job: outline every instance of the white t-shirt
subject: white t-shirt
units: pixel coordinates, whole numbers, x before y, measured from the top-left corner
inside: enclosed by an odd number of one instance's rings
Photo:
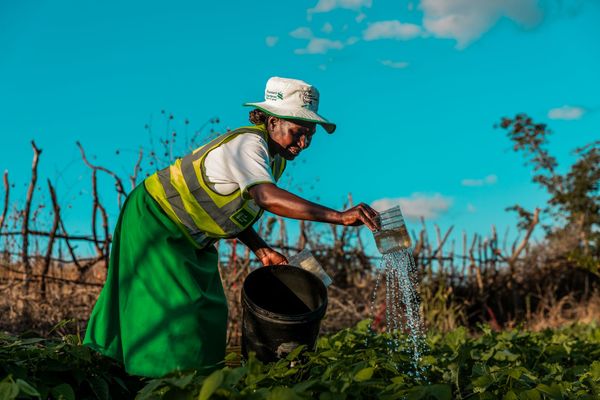
[[[205,159],[204,166],[205,178],[209,186],[219,194],[226,195],[231,193],[240,188],[243,194],[251,186],[258,183],[275,183],[270,166],[271,159],[268,152],[268,145],[264,138],[252,133],[248,133],[239,135],[230,141],[219,146],[208,153]]]

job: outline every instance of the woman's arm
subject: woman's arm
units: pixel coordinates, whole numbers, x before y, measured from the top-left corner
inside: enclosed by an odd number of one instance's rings
[[[252,227],[249,227],[236,236],[248,247],[249,247],[264,266],[271,265],[288,264],[286,257],[269,247],[264,241],[256,232]]]
[[[270,183],[262,183],[249,188],[248,193],[261,208],[280,216],[297,219],[331,223],[348,226],[367,225],[371,230],[375,230],[379,228],[379,223],[377,219],[378,213],[369,206],[363,203],[342,212],[337,211],[306,200],[278,187],[274,184]]]

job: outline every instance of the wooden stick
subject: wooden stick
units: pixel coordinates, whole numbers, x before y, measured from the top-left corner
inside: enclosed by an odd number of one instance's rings
[[[93,170],[97,170],[102,171],[112,176],[115,180],[115,185],[118,195],[118,205],[121,209],[122,201],[122,197],[127,195],[124,189],[121,178],[115,173],[103,167],[94,165],[89,162],[85,154],[83,147],[78,140],[76,143],[80,151],[83,160],[86,165]]]
[[[282,217],[278,217],[278,220],[280,228],[279,232],[280,236],[280,246],[279,246],[282,251],[283,251],[285,250],[283,249],[288,247],[287,242],[287,234],[285,225],[285,221]],[[287,257],[287,254],[283,254],[286,255]]]
[[[67,239],[76,241],[93,242],[95,241],[93,237],[89,236],[73,235],[69,235],[62,233],[58,233],[55,235],[56,239],[67,240]],[[35,236],[48,237],[50,236],[50,232],[34,230],[29,230],[29,236]],[[21,236],[23,231],[9,231],[0,233],[0,237],[7,236],[5,237],[14,236]]]
[[[466,231],[463,230],[463,258],[462,271],[461,275],[464,276],[465,274],[466,269],[467,253],[467,236]],[[467,278],[468,276],[468,271],[467,273]]]
[[[303,249],[306,245],[307,242],[305,230],[305,222],[306,221],[302,220],[299,223],[299,237],[298,241],[297,246],[299,249]]]
[[[53,223],[48,241],[46,253],[44,260],[44,268],[43,268],[41,285],[40,289],[42,298],[46,298],[46,278],[49,272],[51,263],[51,258],[54,244],[55,240],[55,236],[59,226],[60,216],[60,208],[58,204],[55,191],[49,179],[47,181],[52,203],[54,215]]]
[[[439,226],[438,228],[436,224],[436,230],[438,233],[438,245],[437,249],[433,252],[432,258],[443,255],[442,254],[442,250],[444,245],[453,229],[453,225],[451,226],[445,234],[442,240],[440,240]]]
[[[32,165],[32,177],[28,189],[23,217],[22,231],[22,255],[21,259],[26,272],[26,289],[28,278],[32,273],[28,255],[29,240],[29,220],[32,201],[37,179],[37,169],[41,150],[36,145],[34,141],[31,141],[32,148],[34,153]]]
[[[65,242],[68,250],[73,262],[76,266],[79,272],[80,271],[82,270],[82,266],[79,261],[75,254],[75,253],[74,249],[69,240],[70,238],[66,231],[66,229],[62,220],[59,221],[63,235],[60,236],[65,240]],[[81,277],[81,272],[80,275]]]
[[[98,240],[97,229],[97,214],[99,206],[99,203],[97,189],[97,170],[93,168],[92,173],[92,194],[93,198],[92,213],[92,235],[94,239],[94,244],[98,256],[102,256],[104,254],[102,249],[100,245],[100,241]]]
[[[0,217],[0,232],[2,231],[7,213],[9,204],[9,199],[10,187],[8,177],[8,170],[5,170],[4,173],[3,177],[3,181],[5,189],[4,204],[3,211]]]
[[[88,282],[77,280],[78,281],[68,279],[50,276],[44,277],[48,280],[78,285],[100,287],[104,286],[104,283],[98,283]],[[11,277],[9,281],[22,281],[26,282],[26,279],[22,279],[15,277]],[[31,280],[40,279],[44,276],[41,275],[31,275]],[[7,281],[7,278],[0,277],[0,281],[2,280]]]
[[[525,247],[527,245],[531,235],[535,227],[539,222],[539,217],[540,209],[536,208],[531,222],[527,229],[525,236],[518,246],[513,252],[509,260],[509,264],[514,264]]]
[[[141,146],[138,154],[138,158],[134,167],[133,173],[130,177],[131,190],[132,190],[136,187],[137,183],[137,176],[141,169],[141,164],[143,156],[143,149]]]

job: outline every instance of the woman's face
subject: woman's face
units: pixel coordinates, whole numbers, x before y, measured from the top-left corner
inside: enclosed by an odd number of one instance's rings
[[[316,130],[316,123],[312,122],[296,120],[286,120],[270,116],[267,121],[267,127],[270,134],[271,142],[269,146],[272,154],[278,154],[287,160],[293,160],[303,150],[309,147],[313,136]]]

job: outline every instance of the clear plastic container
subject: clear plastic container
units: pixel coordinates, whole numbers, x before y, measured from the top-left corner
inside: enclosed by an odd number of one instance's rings
[[[379,217],[381,226],[379,230],[373,232],[373,233],[378,250],[383,254],[394,252],[410,248],[412,244],[401,210],[399,206],[395,206],[380,213]]]
[[[312,273],[321,279],[325,286],[329,286],[332,282],[332,280],[329,276],[324,270],[316,259],[308,249],[304,249],[294,256],[288,259],[289,264],[303,269]]]

